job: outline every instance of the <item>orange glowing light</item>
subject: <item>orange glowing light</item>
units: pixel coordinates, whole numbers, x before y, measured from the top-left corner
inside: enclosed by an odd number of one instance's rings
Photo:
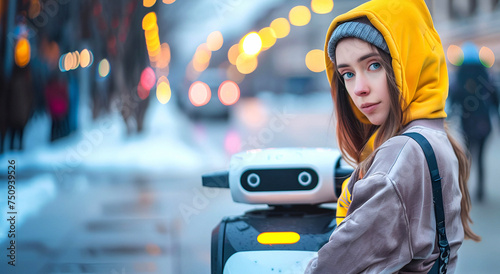
[[[157,17],[155,12],[150,12],[144,16],[142,23],[142,26],[144,30],[149,30],[154,28],[157,24]]]
[[[193,59],[200,63],[208,63],[210,60],[212,54],[208,47],[206,43],[204,43],[199,46],[198,47],[196,51]]]
[[[87,49],[85,49],[81,51],[80,56],[80,66],[83,68],[87,67],[91,65],[93,60],[92,60],[93,58],[90,51]]]
[[[325,14],[331,12],[334,6],[334,4],[333,0],[312,0],[311,3],[311,7],[312,11],[318,14]]]
[[[265,232],[258,235],[257,240],[260,244],[270,245],[275,244],[292,244],[296,243],[300,240],[300,236],[298,233],[294,232]]]
[[[227,105],[232,105],[236,103],[239,99],[240,95],[240,89],[237,83],[234,82],[229,80],[225,80],[219,87],[218,92],[219,101],[220,100],[222,104]]]
[[[157,85],[156,94],[158,100],[161,104],[165,104],[170,100],[171,96],[171,88],[168,79],[164,76],[162,76],[158,81]]]
[[[65,56],[63,66],[64,70],[67,71],[71,70],[71,69],[73,66],[74,62],[74,58],[73,54],[69,53],[68,52]]]
[[[73,63],[71,69],[74,70],[80,65],[80,55],[78,51],[76,51],[71,53],[73,56]]]
[[[191,103],[195,106],[199,107],[205,105],[210,101],[211,95],[211,91],[209,86],[205,83],[200,81],[196,81],[190,86],[189,91],[189,99]]]
[[[305,62],[308,69],[314,72],[321,72],[325,70],[326,69],[324,61],[324,54],[323,50],[317,49],[315,49],[308,52],[305,59]]]
[[[479,57],[481,62],[485,67],[490,68],[492,67],[495,61],[495,56],[493,52],[490,48],[486,47],[482,47],[479,52]]]
[[[447,55],[446,53],[449,62],[452,64],[456,66],[461,66],[464,60],[464,54],[462,50],[459,46],[455,45],[450,45],[447,50]]]
[[[239,72],[243,74],[249,74],[251,73],[256,69],[258,65],[258,61],[255,55],[247,55],[243,53],[238,56],[238,57],[236,61],[236,66]]]
[[[270,27],[265,27],[258,32],[258,34],[261,38],[262,42],[262,50],[265,50],[271,47],[275,44],[277,38],[274,30]]]
[[[147,43],[147,49],[150,54],[154,52],[159,51],[161,46],[160,43],[159,38],[152,40],[148,40]]]
[[[161,46],[161,51],[159,57],[158,64],[157,62],[156,67],[160,68],[164,68],[168,66],[170,62],[171,58],[170,45],[169,47],[168,43],[162,43]]]
[[[171,4],[175,2],[177,0],[163,0],[163,3],[167,4]]]
[[[24,67],[29,63],[31,55],[31,51],[29,42],[26,38],[22,38],[16,43],[15,50],[15,63],[20,67]]]
[[[28,13],[29,17],[32,19],[36,18],[40,13],[41,11],[41,5],[39,0],[32,0],[30,4],[30,5]],[[0,9],[0,15],[2,12],[0,7]],[[0,17],[1,19],[1,14]]]
[[[143,6],[148,8],[153,6],[156,2],[156,0],[143,0]]]
[[[146,41],[149,41],[159,39],[158,32],[158,27],[155,23],[152,27],[153,28],[147,29],[145,31],[145,37]]]
[[[289,15],[289,19],[291,24],[297,26],[302,26],[306,25],[310,22],[311,16],[310,10],[305,6],[300,5],[295,7],[290,10]]]
[[[271,22],[270,26],[274,31],[277,38],[281,38],[285,37],[289,34],[290,30],[290,25],[287,19],[283,18],[277,18]]]
[[[208,49],[212,51],[216,51],[220,49],[222,47],[223,43],[223,37],[220,31],[215,31],[211,33],[210,33],[208,37],[207,38],[207,45]]]
[[[229,49],[228,54],[228,58],[229,62],[233,65],[236,65],[236,61],[240,53],[239,46],[239,44],[235,44]]]

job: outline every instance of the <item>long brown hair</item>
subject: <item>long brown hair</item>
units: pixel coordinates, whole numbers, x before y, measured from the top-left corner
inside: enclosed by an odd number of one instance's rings
[[[406,117],[409,113],[403,112],[402,107],[405,101],[397,85],[391,63],[392,59],[390,55],[382,50],[372,45],[378,52],[382,58],[381,63],[386,72],[389,92],[391,100],[389,115],[385,122],[379,126],[363,123],[357,119],[351,107],[351,102],[343,78],[335,69],[331,92],[334,102],[337,120],[336,130],[338,143],[340,149],[346,160],[358,168],[355,176],[363,177],[371,165],[375,156],[375,152],[378,147],[390,138],[400,134]],[[461,205],[461,218],[464,229],[465,239],[471,239],[475,241],[481,241],[480,237],[474,233],[470,227],[472,221],[469,214],[471,206],[470,197],[467,184],[470,172],[470,161],[468,155],[457,140],[453,138],[445,122],[445,130],[458,160],[459,166],[459,186],[462,194]],[[376,136],[373,145],[373,151],[368,146],[368,142],[374,133]]]

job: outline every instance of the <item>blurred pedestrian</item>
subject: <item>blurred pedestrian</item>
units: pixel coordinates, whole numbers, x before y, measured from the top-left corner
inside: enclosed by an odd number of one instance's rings
[[[67,83],[63,79],[56,71],[52,76],[48,82],[44,92],[45,98],[49,113],[51,117],[51,136],[50,140],[53,141],[68,135],[70,131],[69,126],[68,116],[69,102],[69,97]]]
[[[35,96],[31,73],[31,67],[29,64],[24,67],[20,67],[16,65],[13,65],[12,75],[8,86],[6,98],[7,124],[7,128],[10,133],[10,149],[12,150],[16,149],[21,150],[23,149],[23,142],[24,130],[29,120],[32,116],[34,112],[34,104]],[[16,144],[16,138],[17,140],[17,147]]]
[[[443,48],[424,0],[372,0],[334,19],[329,28],[325,45],[327,72],[336,113],[338,145],[344,157],[357,167],[343,190],[339,201],[337,215],[342,207],[347,209],[327,243],[318,251],[318,256],[309,263],[306,273],[446,273],[446,269],[453,273],[457,265],[457,252],[465,238],[481,240],[470,228],[470,200],[466,183],[469,172],[469,162],[464,151],[448,132],[445,123],[445,103],[448,92],[448,75]],[[424,154],[432,149],[436,158],[440,179],[430,178],[431,163]],[[418,143],[403,134],[419,134],[430,143],[431,149],[422,149]]]
[[[477,166],[477,189],[476,196],[479,201],[483,201],[484,195],[484,154],[486,141],[491,132],[492,126],[492,116],[498,116],[499,106],[497,91],[486,70],[479,58],[479,53],[476,45],[471,42],[465,42],[462,47],[464,54],[464,59],[463,63],[458,69],[455,82],[451,85],[450,92],[450,100],[452,104],[453,113],[460,115],[461,126],[464,136],[465,142],[471,154],[472,163]]]

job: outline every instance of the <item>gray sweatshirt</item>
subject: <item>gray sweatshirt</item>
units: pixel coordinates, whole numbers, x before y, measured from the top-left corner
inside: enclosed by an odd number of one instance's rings
[[[436,239],[436,228],[430,175],[424,154],[420,146],[411,138],[404,136],[395,136],[381,145],[377,152],[372,165],[363,178],[355,182],[351,180],[348,185],[352,195],[352,201],[347,212],[347,216],[333,232],[328,243],[319,250],[318,257],[310,261],[305,273],[427,273],[433,265],[439,254]],[[439,170],[442,180],[442,188],[446,231],[451,250],[448,273],[453,273],[456,267],[457,251],[464,239],[464,233],[460,215],[461,192],[459,188],[458,173],[458,161],[444,130],[443,119],[413,121],[405,128],[404,132],[417,132],[423,135],[431,144],[436,156]]]

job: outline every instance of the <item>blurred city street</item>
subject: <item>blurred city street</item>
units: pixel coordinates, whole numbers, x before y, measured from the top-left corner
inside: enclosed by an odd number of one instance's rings
[[[7,183],[9,166],[15,166],[15,190],[5,183],[0,191],[0,273],[197,273],[210,273],[211,232],[223,217],[240,215],[256,206],[233,202],[229,189],[207,188],[202,186],[201,175],[227,169],[233,154],[252,149],[286,147],[317,147],[336,148],[334,111],[323,61],[323,49],[325,33],[332,18],[365,1],[205,0],[192,1],[172,0],[80,0],[6,0],[0,2],[0,178]],[[494,60],[500,52],[500,1],[460,1],[427,1],[446,52],[451,82],[456,80],[464,53],[460,46],[466,41],[473,41],[480,49],[481,61],[496,87],[500,87],[500,62]],[[482,242],[465,241],[460,251],[456,273],[499,273],[500,261],[496,257],[500,239],[500,181],[500,116],[492,119],[493,128],[485,144],[485,197],[483,201],[476,199],[478,163],[473,161],[469,186],[471,193],[473,230],[482,237]],[[459,115],[448,103],[449,125],[459,133]],[[300,18],[292,16],[292,8]],[[8,265],[15,258],[15,266]]]
[[[225,151],[223,139],[227,132],[238,132],[230,124],[210,122],[205,124],[191,125],[193,131],[202,131],[206,138],[194,140],[180,139],[174,141],[169,132],[155,131],[161,138],[150,134],[129,142],[120,153],[114,150],[111,140],[103,140],[103,144],[110,143],[109,147],[102,146],[77,167],[69,167],[65,170],[57,170],[57,161],[66,162],[65,158],[43,154],[50,160],[39,159],[35,149],[35,157],[19,153],[1,156],[2,163],[15,158],[18,168],[18,189],[17,260],[16,273],[210,273],[210,239],[212,230],[224,216],[240,215],[255,206],[233,203],[229,190],[202,188],[201,183],[201,174],[227,168],[229,157]],[[475,230],[484,240],[478,244],[467,240],[459,252],[460,259],[457,273],[495,273],[499,265],[495,251],[500,243],[500,236],[497,232],[500,222],[498,215],[500,208],[500,185],[494,182],[499,175],[500,131],[496,128],[495,133],[488,141],[486,187],[486,199],[482,204],[473,199],[472,216]],[[328,99],[329,94],[325,93],[306,98],[285,96],[266,99],[266,113],[277,113],[279,109],[286,109],[291,123],[281,132],[276,132],[263,147],[309,146],[314,147],[334,147],[332,136],[331,104]],[[88,165],[99,153],[112,154],[116,160],[112,167],[100,171]],[[60,144],[68,150],[76,149],[81,140]],[[161,155],[163,143],[167,148],[165,154],[173,153],[179,157]],[[157,147],[154,151],[140,150],[146,144]],[[472,196],[475,190],[475,180],[471,179],[470,186]],[[3,246],[7,246],[5,234],[1,234]],[[3,221],[1,231],[7,231],[7,224]],[[247,137],[258,136],[258,131],[249,133]],[[244,121],[234,121],[234,125],[245,125]],[[133,160],[123,159],[125,155],[133,155]],[[160,117],[148,117],[153,121],[161,121]],[[2,270],[7,263],[2,257]],[[150,115],[161,115],[160,110],[154,114],[153,110]],[[269,116],[264,115],[263,120],[269,120]],[[140,165],[147,161],[152,165]],[[183,168],[177,161],[188,166]]]

